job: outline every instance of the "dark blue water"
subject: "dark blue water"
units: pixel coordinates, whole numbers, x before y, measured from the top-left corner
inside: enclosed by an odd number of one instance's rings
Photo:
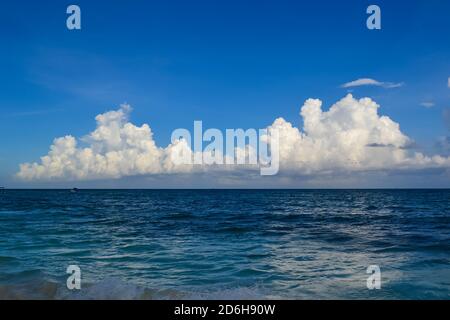
[[[444,190],[235,190],[103,190],[71,192],[65,190],[31,191],[6,190],[0,193],[0,298],[152,298],[156,299],[179,298],[231,299],[252,298],[326,299],[335,298],[380,299],[450,299],[450,190]],[[75,292],[66,289],[66,267],[71,264],[77,264],[82,270],[82,290]],[[366,284],[368,265],[378,265],[381,270],[381,290],[368,290]]]

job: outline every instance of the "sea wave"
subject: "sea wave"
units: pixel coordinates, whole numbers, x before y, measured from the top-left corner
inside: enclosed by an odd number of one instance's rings
[[[0,300],[108,300],[215,300],[238,300],[265,299],[266,296],[261,288],[256,287],[218,288],[214,290],[199,291],[201,290],[181,291],[170,289],[153,289],[138,285],[114,278],[107,278],[96,283],[84,284],[80,290],[70,290],[60,282],[53,280],[30,280],[12,284],[0,284]]]

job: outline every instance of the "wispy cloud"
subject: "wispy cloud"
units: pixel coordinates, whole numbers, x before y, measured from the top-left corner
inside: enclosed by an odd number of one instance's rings
[[[448,154],[450,153],[450,136],[441,136],[437,141],[436,145],[440,152],[442,152]]]
[[[361,86],[375,86],[382,87],[388,89],[401,87],[405,84],[402,82],[398,83],[388,82],[382,82],[374,79],[368,78],[362,78],[346,83],[340,86],[343,88],[349,88]]]
[[[35,116],[44,115],[55,112],[63,111],[63,109],[39,109],[41,110],[36,110],[24,111],[14,112],[3,114],[3,116],[8,117],[24,117]]]
[[[435,106],[435,103],[430,101],[425,101],[427,102],[422,102],[420,105],[426,108],[431,108]]]
[[[99,55],[84,51],[74,51],[56,48],[40,48],[33,52],[27,66],[28,73],[27,78],[28,81],[45,89],[63,94],[67,94],[75,97],[103,103],[108,103],[111,101],[123,100],[124,94],[135,96],[140,92],[131,85],[129,74],[115,64],[109,59]]]

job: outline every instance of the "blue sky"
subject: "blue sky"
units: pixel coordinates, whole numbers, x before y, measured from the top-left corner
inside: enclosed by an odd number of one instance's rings
[[[447,152],[437,148],[437,138],[450,135],[442,114],[450,107],[447,80],[450,76],[450,1],[444,1],[210,1],[75,1],[82,11],[82,31],[69,31],[66,27],[66,7],[72,3],[61,1],[19,1],[2,2],[0,13],[0,35],[2,42],[0,53],[0,185],[24,186],[12,178],[20,163],[36,161],[47,152],[54,138],[69,134],[80,137],[95,129],[95,116],[126,102],[134,106],[131,121],[137,124],[150,123],[157,145],[168,145],[172,130],[181,127],[191,128],[194,120],[203,120],[204,126],[219,128],[263,128],[281,116],[300,127],[299,109],[307,98],[321,98],[326,108],[346,95],[348,90],[340,85],[361,78],[370,78],[391,83],[404,83],[402,87],[389,89],[377,86],[356,87],[351,90],[355,97],[369,96],[382,106],[380,112],[399,123],[402,131],[416,142],[417,149],[427,154]],[[371,4],[380,5],[382,12],[382,30],[366,29],[366,7]],[[424,102],[433,102],[434,106],[428,109],[420,105]]]

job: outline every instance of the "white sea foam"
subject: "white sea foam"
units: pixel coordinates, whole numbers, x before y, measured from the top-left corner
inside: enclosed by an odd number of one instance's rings
[[[68,290],[63,282],[52,280],[44,280],[40,279],[28,279],[19,282],[6,285],[0,285],[0,300],[5,299],[45,299],[68,300],[173,300],[181,299],[192,300],[238,300],[265,299],[269,298],[264,289],[257,286],[228,288],[202,289],[184,290],[162,289],[149,288],[131,283],[115,278],[108,278],[95,283],[91,283],[83,284],[81,290]]]

